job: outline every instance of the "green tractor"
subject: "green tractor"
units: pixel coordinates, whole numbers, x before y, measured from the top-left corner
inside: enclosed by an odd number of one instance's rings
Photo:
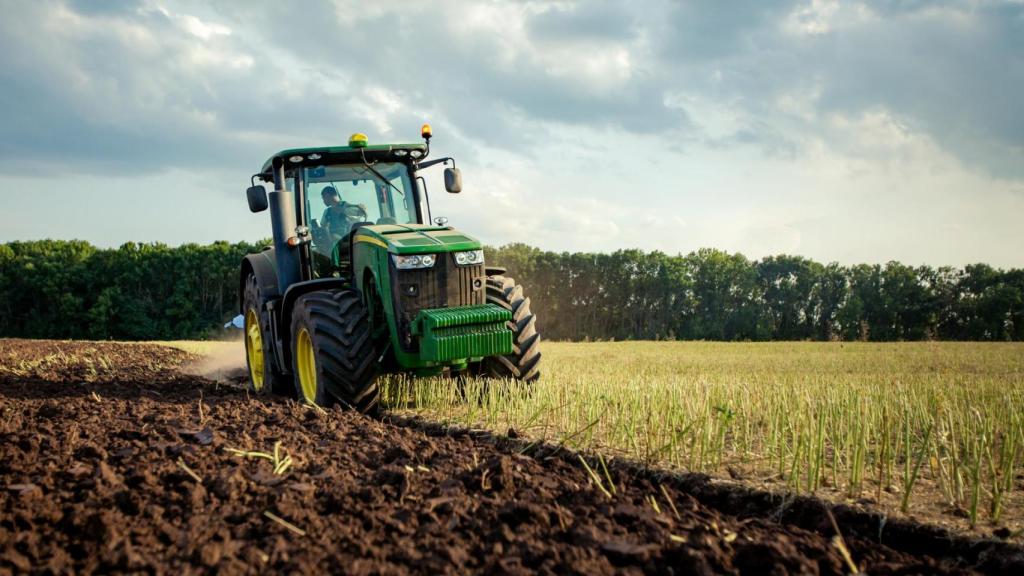
[[[377,376],[390,371],[424,376],[443,374],[474,375],[531,382],[539,377],[540,350],[536,321],[521,287],[500,268],[486,266],[480,241],[447,225],[444,218],[431,219],[426,185],[420,171],[438,164],[452,165],[444,170],[445,189],[450,193],[461,192],[461,174],[450,157],[427,161],[431,134],[429,124],[422,128],[423,143],[368,145],[365,135],[353,134],[347,146],[288,149],[273,155],[253,177],[246,194],[251,212],[270,211],[273,245],[244,258],[240,272],[240,292],[250,386],[256,394],[285,393],[324,407],[335,402],[363,412],[375,412],[379,398]],[[260,182],[273,183],[270,193]]]

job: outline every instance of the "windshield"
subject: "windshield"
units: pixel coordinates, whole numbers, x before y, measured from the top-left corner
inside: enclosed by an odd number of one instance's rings
[[[312,167],[304,169],[306,196],[305,212],[314,235],[315,248],[322,253],[329,254],[333,244],[348,234],[354,224],[361,222],[369,222],[375,224],[404,224],[417,222],[416,206],[408,171],[404,164],[380,162],[372,166],[380,176],[362,164]]]

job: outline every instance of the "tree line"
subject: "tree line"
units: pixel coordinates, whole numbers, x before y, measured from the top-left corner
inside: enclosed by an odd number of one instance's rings
[[[551,252],[520,244],[485,249],[488,263],[508,267],[508,273],[525,286],[545,338],[564,340],[690,339],[721,340],[1024,340],[1024,269],[1000,270],[985,264],[951,267],[908,266],[894,261],[883,265],[822,264],[802,257],[782,255],[752,261],[741,255],[706,248],[680,256],[622,249],[610,254]],[[260,250],[264,243],[185,244],[176,248],[161,244],[127,243],[116,249],[99,249],[86,242],[46,240],[0,244],[0,336],[15,337],[144,340],[211,338],[220,335],[222,325],[238,313],[238,268],[243,255]]]
[[[913,267],[896,262],[879,265],[822,264],[803,257],[783,255],[756,260],[714,249],[702,249],[683,256],[636,250],[620,250],[610,254],[546,252],[520,243],[487,251],[487,261],[502,265],[524,286],[545,338],[581,340],[669,339],[738,340],[843,340],[847,341],[954,340],[1024,341],[1024,269],[1001,270],[985,264],[972,264],[962,268],[921,266]]]
[[[260,250],[259,244],[218,242],[208,245],[187,244],[173,248],[163,244],[127,243],[115,249],[99,249],[83,241],[46,240],[0,244],[0,336],[40,338],[143,340],[200,339],[214,337],[225,323],[238,313],[238,270],[243,255]]]

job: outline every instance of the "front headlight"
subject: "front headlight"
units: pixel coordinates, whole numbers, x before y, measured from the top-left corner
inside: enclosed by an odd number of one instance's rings
[[[462,266],[482,264],[484,260],[484,255],[482,250],[473,250],[471,251],[456,252],[454,256],[457,264]]]
[[[436,258],[433,254],[417,255],[401,255],[393,254],[392,257],[395,264],[396,268],[404,270],[411,269],[422,269],[431,267],[436,263]]]

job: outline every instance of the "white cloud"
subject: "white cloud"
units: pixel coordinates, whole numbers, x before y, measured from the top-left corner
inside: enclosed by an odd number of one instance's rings
[[[530,19],[551,12],[574,12],[580,8],[577,3],[474,3],[469,6],[459,3],[448,3],[443,5],[446,20],[459,23],[450,30],[469,43],[481,46],[481,57],[494,60],[497,66],[512,73],[517,69],[537,69],[552,78],[567,82],[580,83],[587,89],[601,91],[612,90],[633,78],[633,65],[630,47],[622,43],[593,38],[563,37],[540,41],[530,36]]]
[[[195,16],[190,14],[185,14],[177,15],[164,10],[164,13],[173,16],[180,24],[184,29],[194,36],[204,41],[209,40],[215,36],[227,36],[231,35],[231,29],[221,24],[204,22]]]
[[[840,0],[811,0],[795,7],[784,20],[783,29],[790,34],[816,36],[825,35],[839,28],[863,25],[877,19],[876,15],[867,4],[859,2],[840,2]]]

